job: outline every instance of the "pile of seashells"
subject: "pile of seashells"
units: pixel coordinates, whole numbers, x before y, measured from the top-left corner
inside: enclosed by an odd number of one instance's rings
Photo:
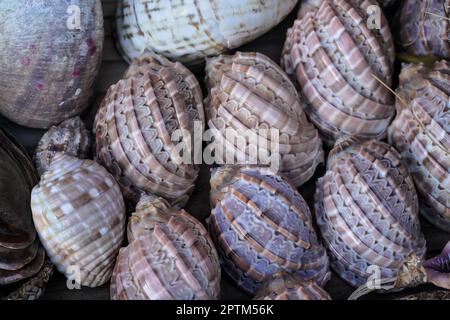
[[[346,0],[301,0],[273,0],[259,1],[237,0],[118,0],[114,38],[121,54],[130,65],[120,81],[110,86],[97,111],[91,132],[79,116],[90,104],[102,57],[104,30],[101,0],[61,1],[16,0],[0,2],[0,114],[18,125],[48,130],[36,146],[33,161],[19,142],[0,127],[0,297],[11,299],[39,299],[54,267],[76,286],[96,287],[108,284],[112,300],[201,300],[225,298],[220,285],[224,278],[256,300],[330,300],[325,288],[331,277],[339,277],[355,289],[351,300],[373,291],[371,284],[374,267],[379,273],[378,292],[393,292],[428,282],[450,291],[450,241],[441,254],[430,259],[419,214],[450,235],[450,61],[449,0],[406,1]],[[297,7],[297,18],[287,33],[279,64],[262,53],[231,51],[261,36],[287,17]],[[201,146],[208,134],[214,142],[214,159],[209,186],[201,185],[203,194],[209,193],[211,212],[204,224],[194,210],[184,211],[198,182],[201,165],[198,161],[212,145]],[[382,11],[398,9],[391,22],[400,28],[397,37],[392,36],[389,20]],[[311,204],[298,191],[316,184]],[[260,158],[254,159],[254,153],[279,161],[276,170]],[[190,71],[205,66],[204,80]],[[368,21],[375,18],[375,29]]]

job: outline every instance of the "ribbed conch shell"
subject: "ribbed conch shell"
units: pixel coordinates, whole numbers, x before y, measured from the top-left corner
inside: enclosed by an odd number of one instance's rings
[[[24,148],[15,140],[4,131],[0,129],[0,287],[32,277],[40,271],[44,263],[45,252],[40,243],[33,223],[30,205],[30,192],[38,180],[37,173]]]
[[[0,1],[0,18],[1,24],[0,45],[0,114],[23,126],[38,128],[48,128],[80,113],[89,106],[89,102],[94,90],[94,82],[100,67],[104,38],[102,4],[100,0],[69,0],[51,1],[29,0],[15,0],[13,1]]]
[[[288,33],[282,56],[282,64],[289,75],[295,77],[300,85],[306,104],[305,109],[310,119],[320,130],[325,142],[331,147],[339,137],[355,137],[359,139],[384,138],[391,120],[395,112],[393,96],[385,86],[391,86],[395,54],[393,41],[386,18],[381,12],[380,29],[369,29],[369,7],[377,3],[371,0],[309,0],[304,2],[298,18]]]
[[[262,158],[252,159],[252,150],[265,151],[271,153],[275,143],[279,142],[280,170],[295,186],[300,186],[312,177],[318,165],[323,162],[324,158],[321,141],[318,132],[308,120],[303,109],[303,104],[298,95],[295,87],[280,67],[267,57],[258,53],[238,53],[232,56],[221,56],[208,60],[206,68],[209,96],[206,100],[205,106],[208,123],[217,143],[224,149],[220,161],[227,164],[227,160],[230,156],[238,163],[243,164],[253,160],[252,164],[267,165]],[[247,135],[245,145],[239,143],[228,133],[232,130],[239,136]],[[276,129],[277,142],[268,130],[266,135],[264,130]]]
[[[169,1],[151,0],[119,0],[116,17],[118,45],[125,59],[130,62],[137,58],[147,49],[184,63],[193,64],[201,63],[205,57],[217,55],[231,49],[236,48],[255,39],[270,30],[285,18],[297,4],[298,0],[267,0],[263,1],[243,0],[173,0]]]
[[[36,167],[41,176],[49,167],[56,153],[65,153],[82,159],[87,158],[91,147],[90,135],[83,122],[80,117],[75,117],[66,120],[57,126],[51,127],[44,135],[39,142],[35,152],[34,159]]]
[[[416,187],[427,204],[422,206],[422,213],[438,227],[450,232],[450,64],[444,60],[429,66],[421,64],[413,64],[405,66],[400,77],[399,97],[397,101],[397,116],[389,131],[390,142],[397,148],[408,167],[410,172],[416,183]]]
[[[423,276],[420,263],[425,253],[425,241],[420,230],[417,195],[411,178],[397,151],[392,147],[382,142],[372,140],[361,144],[352,145],[342,152],[336,154],[325,176],[318,181],[316,193],[316,211],[317,221],[334,270],[345,280],[353,286],[364,286],[368,281],[387,280],[395,282],[400,287],[417,284],[416,272]]]
[[[40,238],[49,256],[59,271],[83,286],[95,287],[103,284],[110,280],[116,257],[123,240],[125,228],[125,206],[119,187],[112,176],[101,166],[92,160],[83,160],[64,154],[57,154],[47,172],[41,178],[41,182],[32,190],[31,204],[34,222]]]
[[[449,22],[450,16],[450,0],[404,0],[398,10],[397,23],[396,27],[399,29],[399,44],[409,53],[419,56],[435,56],[441,58],[450,59],[450,26]]]
[[[126,198],[137,202],[142,191],[162,196],[173,204],[183,205],[187,202],[198,174],[198,167],[194,165],[195,151],[193,147],[196,132],[202,136],[204,125],[204,115],[201,89],[193,74],[179,63],[173,63],[160,56],[148,53],[135,62],[126,73],[125,78],[109,88],[108,92],[101,105],[95,120],[94,127],[96,139],[96,156],[99,162],[112,173],[120,184]],[[182,156],[178,151],[184,146]]]
[[[112,278],[110,291],[112,300],[196,300],[215,299],[219,298],[221,273],[218,254],[204,226],[195,218],[183,210],[179,211],[170,207],[165,200],[151,196],[143,196],[137,206],[129,222],[128,231],[129,246],[121,249],[117,261]]]
[[[212,237],[216,244],[223,263],[223,268],[240,287],[249,293],[255,294],[263,282],[267,281],[275,274],[281,271],[292,272],[306,281],[313,280],[322,286],[329,280],[328,265],[328,258],[324,248],[317,238],[308,206],[301,196],[288,182],[264,169],[259,169],[228,167],[223,167],[213,171],[211,181],[211,200],[213,208],[209,224]]]
[[[289,273],[282,272],[277,274],[263,285],[256,295],[255,300],[331,300],[331,298],[327,292],[314,281],[304,281],[299,277]]]

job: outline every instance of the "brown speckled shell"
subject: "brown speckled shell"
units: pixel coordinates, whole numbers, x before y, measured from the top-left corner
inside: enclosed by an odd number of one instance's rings
[[[112,278],[110,291],[112,300],[194,300],[215,299],[219,298],[221,273],[218,255],[210,238],[204,226],[195,218],[183,210],[179,211],[169,207],[165,200],[151,196],[143,196],[137,206],[136,211],[129,220],[128,230],[129,246],[121,249]]]
[[[431,66],[420,64],[405,66],[400,77],[400,87],[398,91],[400,97],[397,101],[397,116],[389,131],[390,142],[397,148],[408,166],[410,172],[416,183],[416,187],[425,201],[422,207],[422,213],[438,227],[450,232],[450,64],[443,60]]]
[[[309,0],[304,2],[298,18],[288,33],[282,56],[282,64],[287,72],[298,80],[306,103],[305,109],[310,119],[319,129],[327,145],[332,146],[336,140],[343,136],[356,137],[360,139],[382,138],[386,136],[387,128],[395,113],[393,95],[375,76],[388,86],[392,85],[392,78],[395,53],[393,41],[386,18],[381,15],[381,29],[368,29],[368,8],[377,3],[371,0]]]
[[[210,59],[207,64],[206,69],[209,94],[205,104],[208,124],[217,142],[224,144],[224,150],[221,161],[226,164],[227,154],[234,156],[236,162],[242,164],[251,161],[250,150],[257,147],[259,151],[271,148],[271,137],[262,137],[260,129],[277,129],[279,134],[280,172],[286,176],[295,186],[300,186],[312,177],[318,165],[324,161],[322,142],[316,129],[307,119],[295,87],[279,66],[267,57],[258,53],[238,53],[232,56],[222,56]],[[255,139],[247,138],[245,150],[231,138],[227,131],[232,129],[241,133],[249,131],[259,138]],[[255,146],[253,141],[259,141]],[[268,143],[261,143],[264,139]]]
[[[184,205],[188,199],[198,174],[198,166],[191,164],[186,164],[178,155],[176,147],[183,143],[187,146],[186,151],[193,161],[194,154],[192,146],[196,124],[203,133],[204,119],[201,89],[193,74],[181,64],[171,62],[161,56],[148,53],[135,62],[125,74],[125,78],[110,88],[98,111],[94,125],[96,140],[96,159],[113,174],[120,184],[126,198],[137,203],[142,192],[151,193],[164,197],[173,204]],[[172,142],[172,134],[181,129],[181,135],[178,140]]]
[[[1,24],[0,45],[0,114],[21,125],[38,128],[48,128],[80,113],[87,108],[94,89],[94,82],[100,67],[104,36],[101,0],[68,0],[50,1],[28,0],[0,1],[0,18]],[[74,16],[67,12],[71,5],[79,7],[81,17],[80,30],[68,28]]]

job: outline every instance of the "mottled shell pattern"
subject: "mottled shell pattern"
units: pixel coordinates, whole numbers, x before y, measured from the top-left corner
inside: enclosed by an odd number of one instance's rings
[[[434,56],[447,59],[450,59],[450,0],[403,0],[398,12],[397,23],[399,30],[399,45],[409,53],[419,56]]]
[[[267,0],[263,1],[245,0],[162,0],[119,0],[116,17],[118,47],[127,61],[131,62],[138,57],[147,49],[163,55],[174,60],[189,64],[197,64],[202,63],[205,57],[218,55],[230,49],[236,48],[255,39],[270,30],[280,22],[294,9],[299,0]]]
[[[135,62],[125,74],[125,78],[109,88],[108,92],[101,105],[95,119],[94,128],[96,139],[96,159],[114,175],[121,186],[126,198],[137,203],[142,191],[163,197],[173,204],[183,205],[187,202],[198,174],[198,168],[194,163],[193,141],[195,127],[203,134],[204,122],[203,99],[200,87],[193,74],[179,63],[173,63],[160,56],[148,53]],[[185,161],[177,150],[179,146],[185,146],[183,154],[188,154],[190,161]]]
[[[38,128],[48,128],[80,113],[89,106],[89,102],[94,90],[94,83],[100,67],[104,36],[102,6],[100,0],[69,0],[51,1],[29,0],[16,0],[12,1],[0,1],[0,20],[2,24],[0,35],[0,75],[0,114],[23,126]]]
[[[331,298],[327,292],[314,281],[303,281],[300,277],[284,272],[282,272],[277,274],[263,285],[256,295],[255,300],[331,300]]]
[[[397,151],[392,147],[382,142],[373,140],[360,144],[356,144],[335,155],[338,159],[334,159],[325,176],[319,180],[315,196],[317,221],[334,270],[345,280],[353,286],[362,286],[378,269],[381,279],[395,278],[412,256],[421,260],[425,253],[425,241],[420,230],[417,195],[411,178]]]
[[[45,252],[40,243],[33,223],[30,205],[30,192],[38,180],[37,173],[24,148],[6,132],[0,129],[0,286],[11,284],[31,277],[38,273],[44,264]]]
[[[279,176],[272,174],[265,169],[257,169],[229,167],[217,168],[212,174],[211,187],[212,214],[209,222],[211,235],[215,242],[222,259],[222,266],[231,278],[244,290],[254,295],[263,283],[268,280],[276,273],[282,271],[292,272],[306,281],[313,280],[322,286],[329,280],[328,265],[328,259],[325,249],[318,240],[313,226],[313,222],[309,208],[299,193],[294,189],[292,185]]]
[[[393,95],[384,85],[391,86],[395,53],[393,41],[386,18],[382,13],[380,29],[370,29],[368,24],[370,7],[376,3],[371,0],[308,0],[303,3],[299,16],[288,33],[282,56],[282,64],[289,75],[295,77],[300,85],[306,104],[305,109],[310,119],[319,129],[327,145],[332,146],[337,139],[343,136],[354,137],[361,139],[384,138],[395,112]]]
[[[32,190],[31,204],[34,222],[40,238],[51,260],[60,272],[73,279],[83,286],[95,287],[103,284],[110,280],[115,260],[122,243],[125,231],[125,206],[119,187],[112,176],[101,166],[92,160],[83,160],[64,154],[57,154],[48,171],[41,178],[41,182]]]
[[[128,230],[129,246],[121,249],[117,261],[112,278],[110,291],[112,300],[196,300],[215,299],[219,298],[221,273],[219,259],[216,249],[205,228],[198,220],[183,210],[179,211],[170,207],[165,200],[151,196],[143,196],[137,206],[136,211],[129,220]]]
[[[41,175],[47,170],[56,154],[57,153],[66,153],[81,159],[87,158],[91,149],[91,143],[90,134],[80,117],[74,117],[66,120],[57,126],[51,127],[43,136],[39,142],[35,152],[34,159],[36,167],[40,175]]]
[[[416,187],[425,201],[422,207],[422,213],[438,227],[450,232],[450,84],[450,64],[444,60],[429,66],[421,64],[413,64],[405,66],[400,77],[400,87],[398,91],[399,97],[397,101],[397,116],[389,131],[390,142],[397,148],[408,167],[410,172],[416,183]]]
[[[280,170],[295,186],[300,186],[312,177],[318,165],[324,161],[322,142],[317,131],[307,118],[295,87],[279,66],[267,57],[258,53],[238,53],[232,56],[223,55],[209,60],[206,67],[209,95],[205,102],[206,113],[209,127],[212,131],[216,141],[225,147],[221,161],[225,163],[229,153],[241,164],[251,161],[250,150],[255,147],[259,152],[264,149],[269,152],[273,142],[270,134],[263,136],[264,130],[277,129],[279,142]],[[226,131],[233,130],[239,134],[246,132],[254,134],[258,138],[253,139],[247,138],[245,149],[231,136]],[[262,165],[260,158],[257,163]]]

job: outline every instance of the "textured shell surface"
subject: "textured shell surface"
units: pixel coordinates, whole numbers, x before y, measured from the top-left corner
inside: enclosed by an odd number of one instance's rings
[[[222,259],[222,267],[234,281],[243,289],[249,293],[255,294],[264,282],[280,271],[291,272],[306,281],[313,280],[322,286],[329,280],[328,259],[325,249],[319,241],[315,232],[310,211],[305,201],[292,185],[279,176],[271,174],[265,169],[225,167],[216,169],[212,174],[211,185],[212,214],[209,222],[211,235],[215,242]]]
[[[261,286],[254,299],[257,300],[331,300],[331,298],[327,292],[314,281],[305,281],[295,275],[283,272],[277,274]]]
[[[182,205],[186,203],[193,188],[198,174],[198,166],[194,165],[195,151],[193,147],[194,132],[202,133],[204,128],[203,98],[199,84],[193,74],[179,63],[173,63],[158,55],[147,53],[132,65],[125,75],[125,79],[121,80],[110,88],[97,113],[94,125],[96,140],[96,159],[111,172],[119,182],[126,198],[138,203],[141,192],[152,193],[165,198],[173,204]],[[183,151],[181,156],[179,149]]]
[[[209,59],[206,67],[207,81],[209,95],[205,101],[205,106],[208,125],[213,133],[216,142],[223,146],[224,151],[219,157],[221,162],[226,163],[228,159],[233,158],[236,163],[244,164],[252,161],[262,165],[263,159],[252,159],[252,151],[258,150],[258,154],[263,151],[274,156],[272,149],[274,144],[278,142],[280,167],[280,173],[284,174],[295,186],[300,186],[312,177],[318,165],[324,161],[322,142],[317,131],[307,118],[303,110],[304,106],[298,95],[295,87],[288,77],[277,64],[264,55],[257,53],[243,53],[239,52],[232,56],[223,55],[215,58]],[[246,135],[244,143],[240,143],[230,132],[236,132],[236,136]],[[277,141],[274,141],[269,129],[277,129]]]
[[[36,231],[33,223],[30,204],[30,195],[32,189],[38,180],[37,174],[29,157],[24,148],[6,132],[0,129],[0,286],[17,282],[33,276],[42,268],[44,261],[45,253],[36,235]]]
[[[408,166],[410,172],[416,183],[416,187],[426,203],[422,204],[421,212],[438,227],[450,232],[450,84],[450,64],[446,61],[442,60],[431,65],[413,64],[405,66],[400,77],[399,99],[397,99],[397,116],[389,130],[389,140],[398,150]]]
[[[125,229],[125,206],[119,187],[112,176],[102,167],[94,161],[78,159],[67,154],[57,154],[47,172],[42,175],[40,183],[32,190],[31,204],[34,223],[40,238],[51,260],[60,272],[68,276],[75,272],[79,276],[80,284],[84,286],[94,287],[102,285],[110,279],[116,258],[123,240]]]
[[[110,291],[112,300],[196,300],[215,299],[219,298],[221,273],[219,259],[216,249],[205,228],[198,220],[183,210],[178,210],[170,207],[167,202],[160,198],[143,196],[137,206],[136,211],[129,220],[128,230],[129,246],[121,249],[113,274]]]
[[[381,279],[388,279],[397,277],[411,257],[419,259],[424,258],[426,244],[420,229],[417,195],[411,178],[397,151],[392,147],[382,142],[373,140],[350,146],[345,151],[338,154],[324,177],[319,180],[315,196],[317,221],[334,270],[345,280],[353,286],[364,286],[373,272],[373,268],[379,269]]]
[[[63,152],[81,159],[87,158],[89,154],[91,146],[91,140],[89,131],[86,128],[80,117],[74,117],[66,120],[57,126],[51,127],[44,135],[39,142],[35,152],[34,159],[37,170],[42,175],[49,167],[56,154]]]
[[[0,3],[0,20],[2,24],[0,56],[0,114],[23,126],[38,128],[47,128],[82,112],[88,105],[93,92],[94,82],[100,67],[104,33],[101,0],[66,0],[56,1],[22,0],[9,1],[3,0]]]
[[[240,46],[255,39],[270,30],[280,22],[294,9],[299,0],[206,0],[202,1],[192,0],[121,0],[118,5],[116,19],[118,45],[125,59],[130,62],[137,58],[147,49],[184,63],[194,64],[201,63],[205,57],[217,55],[226,51]]]
[[[332,146],[336,140],[343,136],[355,137],[366,140],[384,138],[395,111],[393,95],[386,86],[391,86],[395,54],[394,45],[388,22],[381,12],[380,28],[370,28],[368,24],[370,9],[376,2],[369,0],[308,0],[303,3],[299,15],[292,28],[288,30],[287,37],[282,55],[282,64],[288,74],[296,78],[301,88],[301,93],[306,101],[305,109],[310,119],[319,129],[327,145]]]
[[[434,56],[446,59],[450,59],[450,27],[449,23],[450,17],[450,0],[424,0],[420,1],[412,0],[404,0],[399,8],[397,19],[398,27],[400,31],[399,36],[399,45],[409,53],[419,56]]]

